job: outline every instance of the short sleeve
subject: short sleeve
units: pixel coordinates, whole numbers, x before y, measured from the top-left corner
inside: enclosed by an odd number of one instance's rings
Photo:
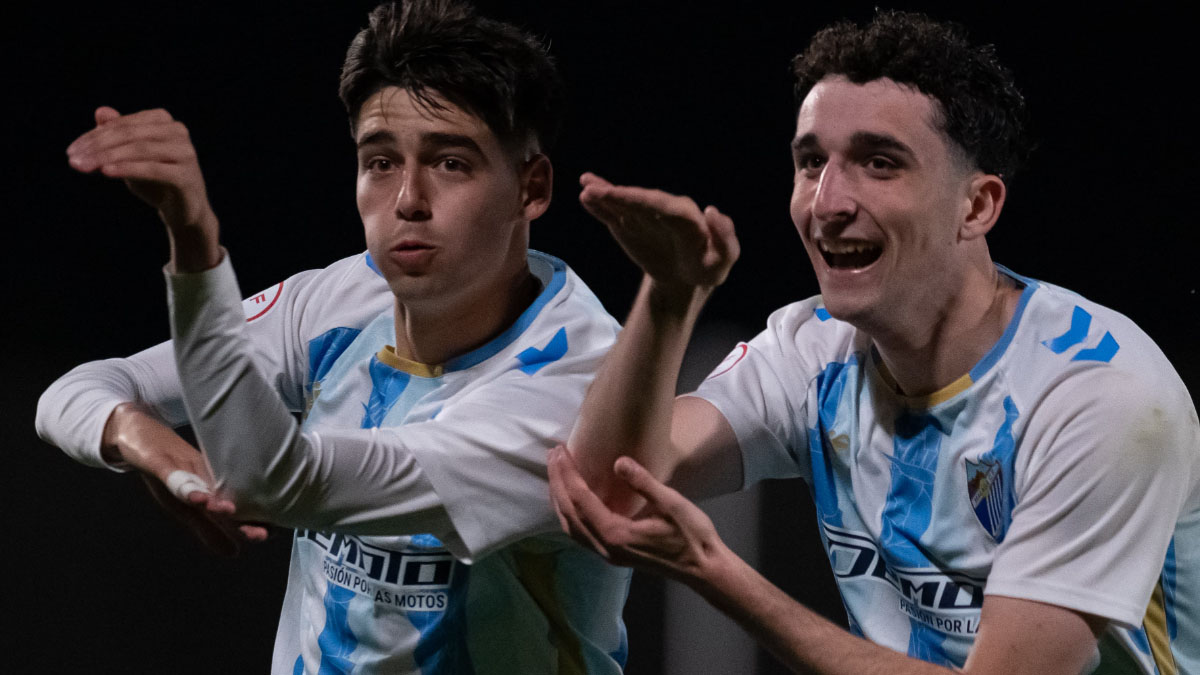
[[[794,351],[795,328],[789,318],[797,309],[793,306],[776,312],[769,321],[767,329],[747,343],[739,343],[692,395],[708,400],[724,415],[736,435],[742,455],[745,487],[766,478],[808,477],[807,464],[804,458],[807,446],[805,390],[812,377],[804,374],[803,359]]]
[[[1195,421],[1186,393],[1126,372],[1101,368],[1072,378],[1070,386],[1060,385],[1036,404],[1017,462],[1014,509],[1008,534],[997,549],[986,593],[1030,599],[1108,618],[1131,628],[1140,623],[1158,576],[1179,515],[1195,485],[1197,456]]]

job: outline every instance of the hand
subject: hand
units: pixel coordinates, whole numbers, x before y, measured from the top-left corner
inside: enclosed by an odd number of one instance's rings
[[[674,287],[684,286],[712,288],[723,282],[740,251],[732,220],[712,205],[701,211],[692,199],[655,190],[615,185],[591,173],[584,173],[580,180],[582,187],[580,201],[586,210],[606,225],[630,258],[658,283]]]
[[[119,460],[139,470],[142,479],[156,502],[171,516],[186,527],[212,552],[227,556],[237,555],[243,542],[256,542],[266,540],[267,530],[261,525],[237,522],[233,519],[235,508],[232,502],[217,495],[212,489],[211,475],[201,454],[171,429],[154,417],[132,404],[119,405],[110,416],[103,433],[102,452],[109,461]]]
[[[630,457],[621,457],[614,463],[614,474],[647,501],[646,506],[635,516],[627,517],[609,509],[584,481],[568,451],[560,446],[550,451],[548,466],[552,499],[563,530],[578,542],[589,547],[614,564],[632,566],[663,574],[689,585],[703,580],[718,557],[731,553],[720,539],[710,519],[696,506],[676,491],[659,482]]]
[[[187,128],[162,109],[144,111],[122,116],[112,107],[100,107],[95,112],[96,127],[76,139],[67,149],[69,165],[83,173],[98,171],[107,177],[122,178],[132,193],[158,211],[172,238],[173,258],[183,271],[197,271],[215,266],[220,259],[216,218],[207,199],[206,187]]]

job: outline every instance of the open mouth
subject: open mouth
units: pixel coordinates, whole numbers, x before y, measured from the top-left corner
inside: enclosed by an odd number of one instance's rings
[[[827,265],[835,269],[858,269],[867,267],[876,261],[882,254],[882,247],[877,244],[861,241],[833,241],[821,239],[817,241],[818,248]]]

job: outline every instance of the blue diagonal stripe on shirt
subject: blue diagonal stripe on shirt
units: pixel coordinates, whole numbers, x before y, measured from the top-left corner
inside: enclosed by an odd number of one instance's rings
[[[381,426],[386,415],[407,386],[411,378],[410,374],[396,369],[380,361],[377,357],[373,356],[369,365],[369,371],[372,382],[372,389],[369,401],[364,406],[364,414],[361,424],[361,428],[371,428]]]
[[[836,452],[827,440],[835,424],[838,408],[851,375],[858,368],[858,358],[852,355],[846,362],[832,362],[819,374],[817,379],[818,411],[818,427],[810,430],[808,434],[812,480],[811,484],[818,513],[823,522],[839,527],[843,525],[843,516],[840,509],[834,463],[836,459]]]
[[[472,675],[474,670],[467,644],[468,625],[466,618],[469,578],[467,573],[456,573],[446,594],[448,605],[444,611],[408,611],[405,616],[420,633],[413,657],[422,675]],[[520,645],[514,645],[513,649],[519,649]]]
[[[933,566],[921,548],[920,539],[931,523],[933,490],[943,433],[936,417],[928,414],[903,413],[896,421],[893,454],[891,458],[891,484],[882,515],[881,552],[891,567],[928,568]],[[945,634],[910,618],[910,637],[908,651],[910,656],[942,665],[954,665],[944,647]]]
[[[321,651],[321,657],[318,675],[340,675],[350,673],[355,664],[349,658],[359,643],[348,625],[348,615],[349,603],[354,596],[354,592],[328,582],[324,603],[326,617],[324,627],[317,640]]]

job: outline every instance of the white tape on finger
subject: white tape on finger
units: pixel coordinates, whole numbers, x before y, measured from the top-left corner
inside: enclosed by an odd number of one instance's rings
[[[189,501],[188,496],[194,492],[200,492],[207,495],[212,493],[207,484],[199,475],[183,470],[176,470],[169,474],[166,480],[166,486],[176,497],[183,501]]]

